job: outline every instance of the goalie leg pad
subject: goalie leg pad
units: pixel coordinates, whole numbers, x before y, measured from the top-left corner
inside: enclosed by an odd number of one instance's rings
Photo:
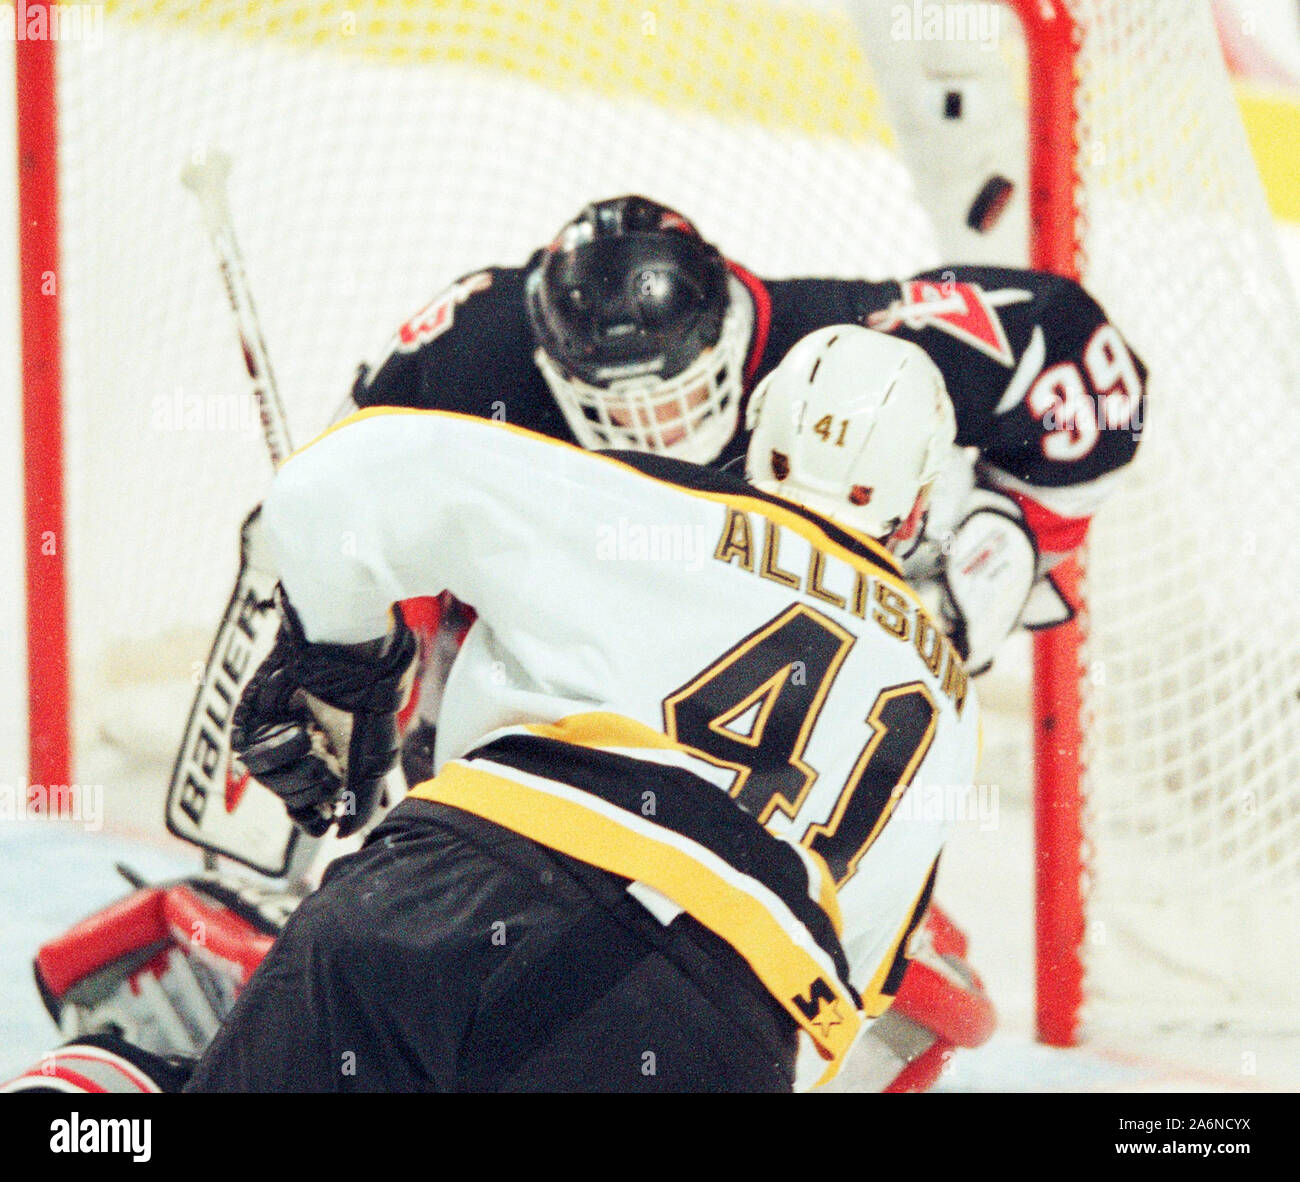
[[[0,1094],[32,1093],[101,1094],[151,1094],[180,1092],[192,1071],[192,1061],[160,1058],[132,1045],[119,1035],[109,1032],[74,1041],[43,1055],[41,1061],[19,1076],[0,1085]]]
[[[979,977],[966,961],[967,941],[965,935],[937,905],[932,903],[909,948],[909,964],[891,1010],[933,1031],[941,1038],[956,1046],[974,1048],[986,1043],[996,1026],[996,1013]]]
[[[923,1093],[931,1089],[951,1060],[957,1048],[941,1038],[935,1038],[927,1049],[907,1064],[884,1090],[886,1093],[897,1094]]]
[[[899,991],[889,1009],[867,1029],[852,1053],[843,1088],[837,1089],[833,1082],[827,1090],[879,1091],[889,1093],[927,1091],[933,1086],[959,1047],[977,1047],[990,1037],[996,1025],[996,1014],[979,978],[966,962],[967,942],[965,935],[933,901],[908,948],[909,962]]]
[[[67,1038],[114,1032],[145,1052],[161,1055],[196,1055],[207,1045],[256,967],[269,950],[286,914],[296,906],[297,897],[211,877],[140,889],[91,916],[40,948],[34,961],[37,986],[47,1010]]]

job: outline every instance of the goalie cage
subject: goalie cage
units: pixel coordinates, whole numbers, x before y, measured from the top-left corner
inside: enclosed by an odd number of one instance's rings
[[[1130,477],[1094,523],[1079,588],[1087,605],[1077,623],[1035,638],[1033,706],[1037,858],[1038,1026],[1047,1042],[1074,1042],[1081,1020],[1300,1026],[1289,996],[1299,959],[1300,775],[1295,400],[1300,383],[1296,308],[1205,4],[1174,0],[1014,0],[982,39],[974,4],[962,35],[941,5],[857,3],[849,15],[820,4],[686,1],[660,10],[614,0],[423,4],[390,0],[351,3],[138,0],[105,5],[101,41],[18,41],[23,353],[26,433],[30,782],[52,784],[122,774],[93,755],[110,724],[101,709],[171,658],[168,692],[150,699],[162,754],[175,738],[233,571],[236,528],[268,477],[252,403],[237,391],[239,354],[196,212],[176,180],[182,162],[211,142],[235,152],[232,203],[291,420],[300,438],[323,425],[381,337],[456,275],[491,262],[516,264],[588,199],[635,190],[679,206],[725,251],[762,274],[898,275],[947,260],[1021,262],[1083,278],[1150,366],[1148,437]],[[994,174],[1017,182],[998,229],[980,236],[963,225],[975,192]],[[928,37],[936,6],[945,32]]]

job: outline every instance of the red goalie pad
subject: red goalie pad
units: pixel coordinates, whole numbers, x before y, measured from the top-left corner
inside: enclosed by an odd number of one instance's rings
[[[965,959],[968,943],[965,935],[937,905],[932,903],[915,937],[910,962],[892,1008],[939,1035],[940,1039],[956,1046],[976,1048],[988,1040],[996,1026],[996,1013],[981,980]]]

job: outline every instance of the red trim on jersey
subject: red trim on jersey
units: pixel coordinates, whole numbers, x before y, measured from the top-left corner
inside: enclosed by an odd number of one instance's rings
[[[1040,552],[1058,554],[1071,552],[1084,542],[1091,519],[1087,517],[1069,518],[1060,515],[1020,492],[1002,488],[1004,493],[1014,500],[1024,515],[1026,524],[1037,541]]]
[[[953,1044],[938,1038],[928,1049],[905,1066],[890,1084],[882,1090],[887,1094],[925,1093],[935,1084],[955,1052]]]
[[[52,1072],[41,1072],[39,1076],[30,1075],[25,1078],[56,1078],[73,1085],[81,1092],[89,1094],[106,1094],[108,1090],[102,1085],[79,1073],[56,1065]]]
[[[170,934],[181,946],[193,940],[219,959],[239,965],[243,972],[242,984],[246,982],[269,951],[274,939],[271,935],[259,931],[247,920],[222,905],[209,903],[188,887],[179,885],[166,891],[163,910],[170,927]],[[202,933],[202,939],[198,941],[197,933]]]
[[[77,981],[131,952],[140,950],[169,937],[163,911],[164,891],[160,888],[149,888],[137,892],[80,922],[63,935],[42,946],[37,953],[36,961],[43,981],[53,994],[60,997]]]
[[[743,284],[754,300],[755,308],[755,323],[749,351],[745,365],[744,375],[747,393],[766,347],[771,323],[771,297],[760,279],[735,262],[727,260],[728,270]]]
[[[442,601],[440,596],[424,596],[401,601],[400,606],[404,621],[417,635],[426,634],[431,637],[437,633],[442,613]]]
[[[103,1051],[91,1053],[99,1048],[77,1047],[75,1048],[62,1048],[53,1052],[56,1068],[60,1060],[80,1060],[108,1067],[115,1071],[142,1092],[151,1093],[161,1091],[156,1083],[127,1060],[111,1052]],[[96,1090],[108,1091],[101,1087]]]
[[[443,602],[440,596],[426,596],[401,601],[400,608],[404,621],[416,636],[419,654],[419,669],[423,669],[430,658],[443,613]],[[399,734],[404,734],[418,712],[421,689],[421,679],[417,676],[407,701],[398,714]]]

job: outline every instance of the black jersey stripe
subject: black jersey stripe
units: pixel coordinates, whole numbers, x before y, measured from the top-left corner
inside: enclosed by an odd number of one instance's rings
[[[906,951],[913,934],[921,922],[928,908],[936,884],[939,859],[936,858],[895,951],[894,957],[880,991],[891,998],[897,994],[901,986],[908,962]]]
[[[861,1000],[851,986],[849,964],[830,916],[811,898],[807,866],[790,845],[774,836],[716,786],[686,770],[618,754],[531,735],[510,735],[494,740],[463,757],[467,764],[478,758],[577,788],[644,820],[646,793],[654,794],[654,823],[706,848],[739,871],[775,893],[826,954],[857,1005]]]
[[[595,868],[659,891],[733,948],[750,967],[769,994],[810,1037],[828,1064],[822,1079],[832,1078],[857,1036],[864,1014],[856,996],[840,980],[832,962],[780,899],[758,881],[744,875],[720,857],[647,818],[638,817],[563,782],[483,759],[449,761],[435,778],[416,786],[411,795],[476,815]]]

